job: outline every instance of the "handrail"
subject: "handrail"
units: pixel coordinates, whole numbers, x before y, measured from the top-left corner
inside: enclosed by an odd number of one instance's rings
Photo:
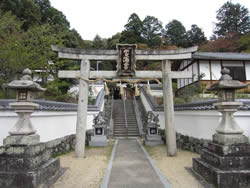
[[[141,119],[138,108],[135,96],[133,96],[133,99],[134,107],[136,115],[136,119],[139,131],[139,133],[141,136],[146,134],[144,132],[143,130],[143,127]]]
[[[125,99],[123,99],[123,103],[124,111],[125,120],[125,124],[128,130],[127,117],[126,108]]]
[[[111,113],[109,123],[109,130],[110,128],[109,134],[113,136],[113,107],[114,99],[113,101],[113,96],[112,94],[111,103]]]

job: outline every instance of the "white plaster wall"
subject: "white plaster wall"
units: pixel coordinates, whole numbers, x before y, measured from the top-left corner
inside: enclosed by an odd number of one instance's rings
[[[162,90],[151,90],[151,95],[157,97],[162,97],[163,95],[163,94]]]
[[[186,71],[193,73],[192,72],[192,65],[188,67],[187,67]],[[192,82],[192,78],[188,79],[187,80],[186,85],[193,83]]]
[[[175,123],[176,131],[184,135],[192,136],[193,137],[198,138],[209,139],[211,140],[219,121],[219,113],[215,111],[176,111],[175,114]]]
[[[246,80],[250,80],[250,61],[246,61],[245,63],[246,73]]]
[[[200,61],[200,74],[204,73],[206,75],[201,79],[204,80],[210,80],[210,75],[209,62],[207,61]]]
[[[184,87],[185,85],[185,79],[181,79],[181,87]]]
[[[219,80],[219,79],[221,75],[220,71],[221,73],[221,66],[220,61],[211,61],[211,66],[212,76],[212,80]]]
[[[214,110],[200,111],[194,110],[196,111],[189,110],[191,111],[175,111],[175,125],[176,131],[184,135],[186,135],[201,139],[202,138],[211,140],[216,128],[217,128],[221,119],[221,114],[218,112]],[[240,126],[243,130],[245,135],[250,139],[250,128],[249,123],[250,115],[250,111],[239,111],[234,114],[235,121],[236,121]],[[152,112],[155,114],[159,114],[159,119],[160,127],[165,130],[165,121],[164,112]],[[141,96],[143,104],[147,112],[148,111],[152,111],[152,110],[146,99],[144,95],[142,94]]]
[[[77,112],[64,112],[42,111],[36,111],[38,112],[34,112],[31,116],[31,121],[40,136],[40,140],[41,142],[45,142],[71,134],[75,134],[76,128],[76,126]],[[0,145],[4,144],[3,143],[3,139],[7,136],[8,136],[8,131],[13,127],[17,120],[17,115],[15,112],[11,111],[1,111],[0,116]],[[97,115],[99,111],[94,111],[96,112],[88,112],[87,122],[87,126],[86,128],[87,130],[92,128],[93,122],[94,114]]]
[[[177,79],[177,87],[178,89],[182,86],[180,85],[181,83],[180,79]]]
[[[196,61],[194,64],[193,62],[193,73],[194,79],[193,77],[194,81],[196,81],[198,80],[198,75],[199,77],[198,72],[198,66]]]

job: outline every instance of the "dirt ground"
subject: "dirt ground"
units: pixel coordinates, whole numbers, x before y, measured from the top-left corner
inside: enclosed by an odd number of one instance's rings
[[[194,153],[182,150],[178,150],[177,153],[177,157],[168,157],[167,154],[166,146],[154,146],[152,147],[146,147],[147,150],[150,155],[154,161],[156,165],[160,170],[166,178],[173,188],[203,188],[203,186],[184,168],[187,167],[191,167],[192,165],[192,158],[197,157],[199,157],[199,155]]]
[[[98,147],[86,148],[86,158],[75,158],[74,156],[74,152],[71,152],[67,154],[60,156],[61,166],[61,167],[66,168],[68,168],[64,174],[57,181],[51,188],[99,188],[106,169],[108,164],[109,158],[110,155],[112,150],[113,144],[115,142],[110,142],[109,147]]]
[[[113,140],[109,145],[109,147],[102,147],[86,148],[86,158],[75,158],[73,152],[60,156],[61,167],[68,168],[64,174],[57,181],[51,188],[99,188],[101,184],[107,166],[114,142]],[[168,157],[167,155],[166,146],[154,146],[152,147],[146,147],[146,149],[154,161],[156,165],[160,170],[166,178],[173,188],[204,188],[200,184],[184,167],[192,167],[192,158],[200,156],[197,154],[182,150],[178,150],[177,157]]]

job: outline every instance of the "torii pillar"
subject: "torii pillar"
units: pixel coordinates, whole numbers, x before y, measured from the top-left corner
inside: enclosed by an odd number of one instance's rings
[[[163,94],[164,107],[165,125],[165,132],[167,148],[167,152],[169,156],[176,156],[176,134],[174,116],[174,111],[173,94],[172,85],[171,66],[171,61],[167,60],[166,60],[162,62],[162,78],[163,84],[162,82]]]
[[[78,105],[77,116],[76,133],[75,157],[85,157],[85,142],[86,132],[87,118],[88,98],[89,85],[88,82],[82,79],[80,79],[79,84],[79,90]],[[82,77],[88,79],[89,75],[89,71],[90,65],[89,60],[83,59],[82,61],[81,59],[80,77]]]

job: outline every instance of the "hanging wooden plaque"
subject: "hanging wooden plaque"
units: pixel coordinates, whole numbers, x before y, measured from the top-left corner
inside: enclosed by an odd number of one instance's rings
[[[135,69],[136,65],[135,63],[136,61],[135,56],[136,44],[117,44],[118,55],[117,66],[117,72],[119,76],[131,76],[135,75]]]

